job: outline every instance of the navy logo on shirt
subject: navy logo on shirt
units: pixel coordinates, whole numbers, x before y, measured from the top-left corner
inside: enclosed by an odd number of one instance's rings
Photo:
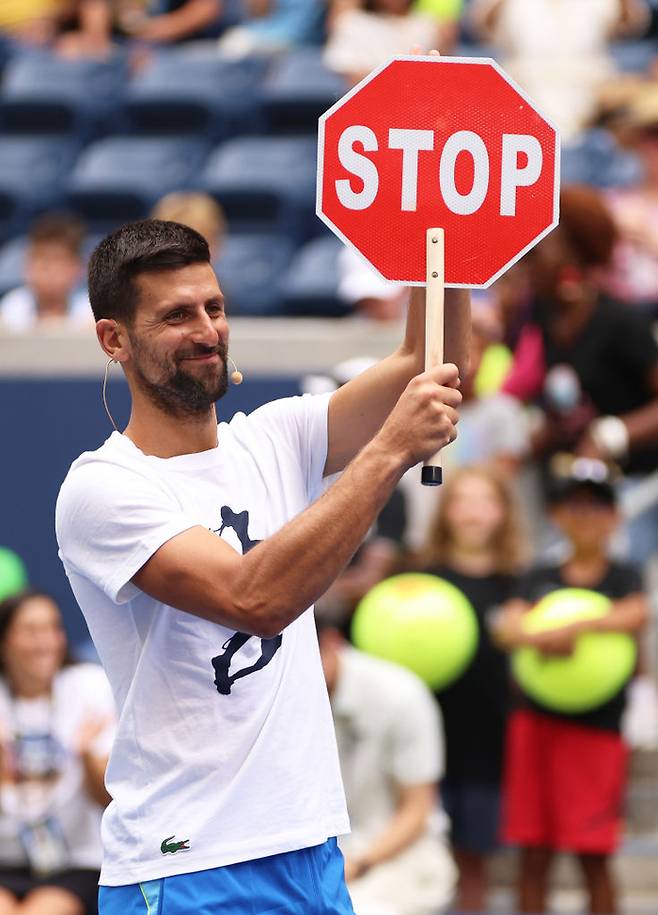
[[[241,632],[237,632],[222,645],[222,653],[211,659],[215,674],[214,683],[218,692],[223,695],[229,695],[234,682],[260,670],[270,662],[281,645],[283,638],[282,633],[270,639],[261,639],[261,655],[254,664],[230,673],[230,668],[233,657],[252,636]],[[228,506],[222,506],[221,511],[222,525],[214,531],[220,536],[226,528],[233,529],[241,545],[243,555],[259,543],[259,540],[252,540],[248,535],[249,517],[248,510],[236,513]]]

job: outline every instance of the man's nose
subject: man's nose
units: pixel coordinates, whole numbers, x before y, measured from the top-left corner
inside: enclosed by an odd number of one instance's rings
[[[209,346],[215,346],[218,344],[220,337],[219,329],[216,321],[204,310],[197,317],[192,333],[193,341]]]

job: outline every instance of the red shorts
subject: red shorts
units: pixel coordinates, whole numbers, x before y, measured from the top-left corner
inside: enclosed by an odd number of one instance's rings
[[[626,747],[617,733],[583,726],[577,723],[528,710],[519,710],[510,716],[506,740],[502,827],[502,841],[512,845],[542,847],[579,853],[610,854],[616,850],[620,836],[627,755]]]

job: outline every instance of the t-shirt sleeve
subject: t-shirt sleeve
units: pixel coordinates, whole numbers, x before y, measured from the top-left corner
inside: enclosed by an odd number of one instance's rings
[[[278,442],[284,441],[294,456],[302,473],[309,502],[319,496],[323,490],[323,475],[327,457],[328,443],[328,407],[332,392],[319,395],[308,394],[273,401],[252,414],[253,418],[265,424]]]
[[[62,487],[56,509],[56,530],[60,556],[68,573],[77,573],[101,589],[116,604],[125,603],[139,592],[131,582],[132,577],[163,544],[178,534],[197,525],[198,521],[182,511],[173,494],[143,473],[102,461],[92,461],[72,469]]]
[[[658,345],[652,332],[651,322],[646,315],[637,310],[629,308],[617,314],[617,321],[611,337],[611,344],[618,353],[630,377],[637,377],[641,384],[647,384],[650,371],[658,364]]]
[[[405,678],[405,684],[400,683],[398,694],[398,713],[391,731],[390,777],[398,784],[403,785],[421,784],[438,781],[444,772],[444,757],[443,734],[439,708],[434,698],[421,681]]]
[[[644,584],[641,570],[632,564],[620,563],[615,563],[612,567],[608,578],[609,590],[609,595],[612,600],[619,600],[631,595],[644,592]]]

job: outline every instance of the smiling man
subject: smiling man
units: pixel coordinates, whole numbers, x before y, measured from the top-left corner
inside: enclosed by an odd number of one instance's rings
[[[102,826],[105,851],[100,894],[100,915],[208,913],[306,915],[352,912],[335,837],[349,830],[330,713],[311,608],[353,554],[405,470],[454,439],[460,395],[457,366],[448,364],[422,373],[424,345],[422,297],[413,297],[404,341],[395,353],[330,396],[285,398],[218,425],[215,404],[227,387],[228,328],[222,296],[203,237],[178,223],[150,220],[126,225],[100,243],[89,264],[89,291],[100,343],[108,357],[122,364],[133,405],[127,428],[74,462],[57,499],[56,526],[61,558],[119,703],[120,724],[106,779],[112,799]],[[461,359],[468,327],[468,294],[454,293],[447,352]],[[341,470],[343,475],[320,497],[323,477]]]

